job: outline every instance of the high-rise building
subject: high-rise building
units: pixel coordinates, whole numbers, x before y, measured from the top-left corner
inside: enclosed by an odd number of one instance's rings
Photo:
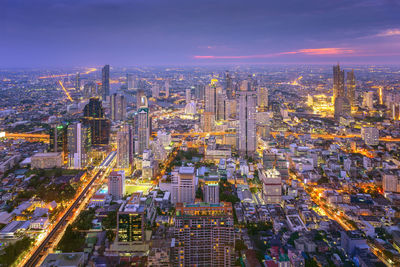
[[[75,82],[75,89],[78,91],[80,91],[81,87],[80,75],[81,74],[77,73],[75,79],[76,79]]]
[[[116,242],[119,244],[142,244],[145,239],[145,206],[140,204],[140,194],[134,193],[127,202],[122,204],[117,214],[117,231]]]
[[[221,92],[217,94],[217,101],[216,116],[216,120],[225,120],[226,118],[226,105],[227,99],[226,92]]]
[[[82,121],[85,125],[90,126],[91,132],[91,143],[94,145],[107,145],[109,141],[111,124],[109,120],[105,118],[104,111],[101,102],[98,98],[91,98],[88,103],[84,108],[84,116],[82,119]]]
[[[226,71],[225,74],[225,88],[228,100],[229,99],[233,99],[234,97],[234,88],[232,78],[230,75],[229,71]]]
[[[103,101],[105,101],[107,96],[111,95],[110,94],[110,81],[109,83],[110,75],[110,67],[109,65],[105,65],[102,69],[102,97]]]
[[[67,134],[68,138],[68,165],[70,168],[74,168],[78,169],[83,168],[87,165],[89,157],[88,158],[88,153],[90,149],[91,145],[90,138],[90,128],[85,126],[80,123],[73,123],[68,126]]]
[[[204,202],[208,203],[213,204],[219,203],[219,179],[206,179],[204,183]]]
[[[378,145],[379,143],[379,130],[375,127],[362,127],[361,130],[361,137],[364,141],[366,145]]]
[[[138,89],[136,95],[136,108],[139,109],[139,108],[144,106],[142,102],[143,102],[143,97],[145,97],[146,96],[144,90],[140,89]],[[147,102],[147,97],[146,99],[146,104]]]
[[[172,186],[171,201],[173,204],[180,203],[193,203],[195,199],[195,193],[196,189],[195,180],[195,167],[180,167],[179,169],[174,171],[172,181]]]
[[[127,89],[130,90],[134,90],[135,88],[135,77],[131,74],[127,74]]]
[[[204,84],[197,84],[195,88],[195,98],[200,101],[203,101],[205,96],[205,88]]]
[[[400,119],[400,104],[398,103],[393,103],[392,106],[392,119],[396,121],[399,121]]]
[[[282,179],[280,174],[279,171],[274,168],[270,169],[266,169],[268,170],[261,172],[261,177],[260,177],[263,184],[263,198],[266,204],[279,204],[281,203],[282,193]]]
[[[339,96],[335,98],[334,107],[334,118],[338,120],[341,118],[339,117],[346,117],[351,115],[351,105],[347,97],[340,95]]]
[[[111,97],[111,120],[114,121],[124,121],[126,118],[126,105],[127,105],[125,97],[122,95],[117,94],[113,94]]]
[[[203,115],[203,131],[205,132],[209,132],[213,131],[214,127],[214,125],[217,109],[217,91],[216,84],[212,82],[212,83],[206,86],[205,89],[205,107]]]
[[[185,91],[185,96],[186,104],[190,103],[191,99],[191,89],[189,88],[188,87]]]
[[[266,111],[268,108],[268,89],[264,87],[258,87],[257,94],[257,105],[260,111]]]
[[[344,77],[344,71],[340,69],[340,67],[338,63],[336,66],[333,66],[333,99],[335,103],[335,99],[340,96],[345,96]]]
[[[165,88],[165,97],[168,98],[169,98],[170,94],[170,84],[169,79],[166,79],[165,82],[164,86]]]
[[[96,97],[97,95],[97,91],[96,84],[93,82],[89,82],[84,85],[84,94],[85,98],[87,98]]]
[[[150,126],[149,109],[146,107],[140,107],[138,111],[137,118],[138,116],[138,154],[142,154],[144,150],[149,149],[150,128]]]
[[[122,169],[121,171],[114,171],[110,172],[108,179],[108,194],[111,195],[113,199],[117,199],[118,200],[123,198],[125,194],[125,173]]]
[[[355,78],[354,71],[353,69],[349,72],[347,72],[347,97],[349,100],[352,107],[356,106],[355,97],[356,82]]]
[[[67,129],[68,125],[66,124],[61,124],[56,126],[55,126],[50,129],[50,135],[49,133],[50,138],[49,143],[49,150],[52,152],[63,152],[66,156],[67,152]]]
[[[126,123],[117,133],[117,168],[121,168],[123,169],[130,170],[131,169],[134,158],[134,147],[133,130],[131,126],[127,124]]]
[[[257,96],[255,91],[240,91],[237,93],[238,99],[237,111],[238,117],[238,148],[239,154],[244,155],[251,155],[255,152],[256,148],[256,112]]]
[[[234,254],[235,256],[234,245],[235,237],[232,204],[227,202],[222,202],[217,204],[207,204],[203,203],[193,204],[178,203],[176,206],[174,221],[174,234],[175,242],[172,248],[172,266],[234,266]]]
[[[373,92],[371,91],[367,91],[369,92],[364,92],[363,97],[363,102],[362,106],[365,108],[370,109],[368,110],[373,110],[374,106],[373,108]]]
[[[154,83],[151,90],[152,92],[152,97],[157,98],[159,98],[160,92],[160,88],[159,84],[155,83]]]

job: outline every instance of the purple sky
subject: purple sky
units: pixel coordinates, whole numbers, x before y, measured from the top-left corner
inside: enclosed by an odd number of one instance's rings
[[[335,63],[356,63],[395,64],[400,63],[400,0],[240,0],[78,0],[0,0],[0,67],[90,66],[107,64],[123,66],[150,65],[252,63]]]

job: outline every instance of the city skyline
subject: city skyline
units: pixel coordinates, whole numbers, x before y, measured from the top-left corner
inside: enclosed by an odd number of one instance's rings
[[[400,58],[400,21],[398,17],[400,5],[397,1],[347,1],[323,2],[314,0],[300,3],[296,1],[277,2],[255,1],[246,2],[236,1],[139,1],[54,1],[42,0],[33,4],[27,1],[4,1],[0,6],[4,16],[0,17],[0,33],[2,37],[0,48],[1,67],[33,67],[102,65],[106,62],[115,66],[158,65],[266,64],[319,63],[333,64],[339,61],[344,64],[395,64]]]

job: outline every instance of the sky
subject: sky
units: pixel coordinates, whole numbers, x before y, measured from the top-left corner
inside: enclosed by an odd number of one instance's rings
[[[0,0],[0,67],[26,67],[97,66],[107,64],[118,66],[163,65],[253,64],[273,64],[286,63],[313,64],[333,64],[337,62],[353,64],[400,64],[400,0],[135,0]]]

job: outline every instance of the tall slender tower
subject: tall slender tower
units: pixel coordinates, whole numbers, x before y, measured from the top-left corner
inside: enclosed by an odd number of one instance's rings
[[[344,79],[344,71],[340,69],[340,65],[338,63],[337,65],[333,67],[333,97],[334,101],[338,96],[345,96]]]
[[[347,96],[349,100],[352,107],[356,106],[355,105],[355,96],[356,82],[353,68],[350,72],[347,72]]]
[[[111,120],[114,121],[122,121],[126,119],[126,101],[124,95],[114,94],[111,96]]]
[[[257,98],[257,105],[260,111],[266,111],[268,107],[268,89],[264,87],[258,87]]]
[[[110,85],[109,81],[110,73],[110,67],[109,65],[105,65],[102,69],[102,97],[104,102],[106,98],[106,97],[110,95]]]
[[[240,155],[251,155],[255,152],[256,148],[256,113],[257,95],[255,91],[238,91],[238,109],[237,113],[239,117],[238,132],[238,149]]]
[[[169,98],[170,92],[170,88],[169,79],[166,79],[165,82],[165,97],[168,98]]]
[[[149,149],[150,128],[151,120],[150,122],[148,103],[147,104],[147,99],[144,95],[141,99],[140,104],[137,115],[138,117],[138,153],[142,155],[144,150]]]
[[[126,123],[117,133],[117,167],[120,168],[126,169],[130,169],[130,168],[132,164],[134,155],[133,134],[133,130],[131,126],[127,124]]]
[[[80,123],[75,123],[68,126],[68,166],[72,168],[76,168],[78,169],[83,168],[86,166],[88,158],[87,152],[89,151],[90,147],[90,128],[85,126]]]
[[[214,127],[214,123],[217,109],[217,92],[215,83],[212,82],[211,84],[206,86],[205,89],[205,107],[203,117],[203,130],[204,132],[208,132],[212,131]]]

